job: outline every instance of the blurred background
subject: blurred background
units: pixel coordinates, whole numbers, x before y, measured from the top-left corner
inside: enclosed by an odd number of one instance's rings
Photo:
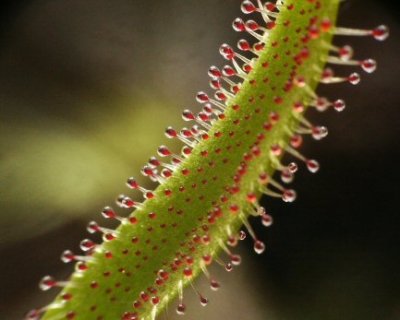
[[[139,168],[165,139],[162,132],[167,125],[182,125],[179,114],[184,107],[194,105],[194,93],[207,87],[207,70],[210,64],[223,64],[217,49],[222,42],[236,43],[238,36],[229,27],[239,12],[240,1],[216,0],[175,0],[153,1],[121,0],[7,0],[0,3],[0,278],[0,319],[21,319],[25,311],[49,302],[55,293],[43,294],[36,288],[39,280],[45,273],[65,278],[72,269],[59,261],[59,254],[66,249],[76,250],[89,219],[96,217],[103,206],[113,202],[117,194],[125,191],[124,182],[128,176],[139,175]],[[384,23],[391,28],[391,37],[382,44],[369,39],[336,39],[337,44],[353,44],[358,58],[373,58],[379,61],[378,71],[372,76],[364,74],[360,86],[338,85],[320,88],[320,92],[334,98],[344,98],[349,106],[343,114],[310,112],[311,119],[330,128],[330,136],[320,144],[308,140],[303,152],[321,161],[322,171],[314,177],[302,170],[293,184],[299,194],[299,200],[288,206],[265,198],[264,203],[275,219],[275,225],[266,233],[257,221],[253,224],[261,238],[267,241],[268,251],[260,257],[253,254],[250,243],[242,244],[243,265],[230,274],[214,269],[224,287],[219,294],[209,294],[210,306],[203,309],[187,289],[190,312],[186,319],[319,320],[400,320],[400,260],[398,164],[400,127],[399,60],[400,45],[398,12],[393,1],[349,0],[343,6],[339,20],[343,26],[369,28]],[[176,319],[171,309],[169,319]],[[350,69],[337,69],[347,74]]]

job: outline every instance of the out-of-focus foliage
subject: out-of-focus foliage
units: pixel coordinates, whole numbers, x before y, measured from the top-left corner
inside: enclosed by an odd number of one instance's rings
[[[131,101],[116,101],[114,106],[110,106],[107,113],[83,114],[80,119],[85,125],[63,121],[42,118],[40,127],[27,121],[23,123],[2,123],[0,130],[0,142],[3,152],[0,162],[0,175],[2,179],[0,187],[0,202],[2,209],[0,217],[0,242],[4,243],[9,240],[29,237],[61,223],[70,215],[79,216],[93,214],[92,210],[100,209],[106,200],[111,201],[110,196],[114,189],[124,191],[123,181],[130,174],[137,174],[146,158],[151,155],[161,136],[163,127],[168,123],[172,113],[164,101],[162,108],[158,106],[162,103],[151,102],[151,96],[147,102]],[[155,130],[148,130],[150,125]]]

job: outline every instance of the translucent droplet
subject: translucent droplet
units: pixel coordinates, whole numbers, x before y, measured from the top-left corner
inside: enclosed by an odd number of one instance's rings
[[[196,98],[197,102],[201,103],[205,103],[209,102],[209,98],[207,94],[206,93],[201,91],[197,93]]]
[[[339,55],[340,59],[345,60],[345,61],[350,60],[353,56],[354,55],[354,51],[352,47],[348,45],[345,45],[339,49]]]
[[[376,70],[377,66],[377,64],[375,60],[371,59],[367,59],[361,62],[361,66],[364,71],[368,73],[372,73]]]
[[[340,99],[336,100],[333,104],[334,109],[338,112],[342,112],[346,107],[346,105],[344,101]]]
[[[40,290],[45,291],[46,291],[56,286],[57,283],[53,277],[49,276],[44,276],[46,277],[43,277],[39,284],[39,286]]]
[[[181,303],[181,304],[178,305],[176,309],[177,314],[180,315],[184,315],[186,310],[186,306],[185,305]]]
[[[68,250],[66,250],[62,253],[61,257],[61,261],[65,263],[69,263],[75,260],[75,256],[72,251]]]
[[[220,54],[227,60],[233,60],[235,56],[235,52],[234,51],[229,45],[225,44],[222,44],[220,48]]]
[[[308,169],[311,173],[315,173],[319,171],[320,167],[319,163],[315,160],[307,160],[306,163]]]
[[[211,78],[216,79],[218,79],[222,77],[222,73],[219,68],[215,66],[211,66],[209,69],[208,74]]]
[[[270,227],[273,223],[273,219],[271,215],[267,214],[263,214],[261,217],[261,219],[263,226],[268,227]]]
[[[357,73],[352,73],[348,78],[349,83],[354,84],[352,85],[356,85],[360,83],[361,79],[359,74]]]
[[[215,98],[220,101],[226,101],[227,99],[227,97],[222,91],[218,90],[220,91],[216,91],[215,94]]]
[[[293,162],[291,162],[287,167],[290,172],[294,174],[295,173],[298,171],[298,167],[297,163]]]
[[[122,208],[129,209],[133,208],[138,204],[129,197],[124,195],[120,195],[116,200],[117,205]]]
[[[285,202],[290,203],[295,201],[297,196],[296,192],[293,190],[284,190],[283,194],[282,195],[282,200]]]
[[[323,112],[328,109],[329,105],[329,101],[324,97],[318,97],[316,101],[316,105],[315,106],[318,112]]]
[[[183,111],[182,116],[183,120],[186,121],[191,121],[195,119],[195,118],[194,114],[189,110],[187,109]]]
[[[262,254],[265,250],[265,245],[262,241],[256,240],[254,244],[254,249],[257,254]]]
[[[239,41],[237,45],[239,49],[243,51],[247,51],[251,50],[251,46],[247,40],[242,39],[240,40]]]
[[[250,1],[244,0],[241,5],[241,9],[244,14],[250,14],[256,11],[257,9],[255,5]]]
[[[227,77],[231,77],[236,75],[236,71],[235,70],[232,66],[226,65],[224,66],[222,71],[224,76]]]
[[[320,140],[324,138],[328,135],[328,129],[324,126],[317,126],[312,128],[312,137],[316,140]]]
[[[172,154],[170,150],[165,146],[163,145],[159,147],[157,151],[159,156],[162,157],[166,157],[171,155]]]
[[[247,235],[245,231],[241,230],[239,234],[239,239],[242,241],[246,239]]]
[[[225,269],[227,272],[231,272],[233,269],[233,265],[230,263],[228,263],[225,265]]]
[[[249,30],[256,31],[260,28],[258,23],[256,21],[252,20],[247,20],[249,21],[246,21],[245,27]]]
[[[92,234],[93,234],[100,231],[100,228],[96,221],[92,221],[88,223],[87,227],[87,231]]]
[[[218,90],[222,88],[222,85],[220,80],[218,79],[211,79],[209,83],[211,88],[214,90]]]
[[[170,139],[178,137],[177,136],[177,131],[171,127],[168,127],[165,131],[165,133],[166,137]]]
[[[287,169],[284,169],[281,173],[281,178],[282,182],[283,182],[287,184],[291,183],[292,181],[293,183],[294,175],[294,174]]]
[[[107,206],[107,207],[104,208],[101,213],[104,218],[108,219],[112,219],[116,218],[116,214],[115,212],[112,208]]]
[[[237,238],[233,236],[232,236],[228,238],[227,243],[228,245],[232,247],[236,247],[238,243]]]
[[[235,31],[237,32],[241,32],[245,31],[245,25],[244,21],[240,18],[236,18],[233,22],[232,26]]]
[[[208,103],[204,105],[203,108],[203,112],[204,112],[209,115],[212,115],[214,111],[212,105]]]
[[[142,175],[144,175],[146,177],[152,177],[156,174],[156,170],[149,166],[144,166],[141,170]]]
[[[241,264],[242,260],[241,256],[239,255],[231,255],[231,263],[235,266],[239,266]]]
[[[148,164],[154,168],[158,167],[162,164],[161,163],[156,157],[151,157],[149,160]]]
[[[92,241],[88,239],[85,239],[80,242],[80,249],[85,252],[90,250],[94,248],[95,247],[95,243]]]
[[[269,12],[274,12],[276,9],[276,4],[272,2],[266,2],[264,5],[265,10]]]
[[[208,302],[208,299],[207,298],[200,295],[200,302],[203,307],[207,306]]]
[[[187,128],[182,128],[182,130],[180,132],[181,135],[187,138],[189,138],[193,136],[193,135],[192,131]]]
[[[373,37],[377,40],[379,41],[383,41],[387,39],[389,35],[389,31],[388,27],[384,25],[379,25],[381,26],[376,27],[372,32]]]
[[[204,122],[208,122],[210,120],[209,116],[205,113],[204,112],[200,112],[199,114],[198,112],[197,119]]]
[[[215,291],[219,290],[220,286],[219,282],[218,282],[215,280],[211,280],[210,282],[210,286],[213,291]]]

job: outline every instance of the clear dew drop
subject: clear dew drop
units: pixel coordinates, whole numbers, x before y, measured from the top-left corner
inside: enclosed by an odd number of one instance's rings
[[[137,189],[139,188],[139,184],[138,183],[134,177],[130,177],[129,179],[128,177],[127,183],[126,183],[129,188],[132,189]]]
[[[69,263],[75,260],[75,256],[72,251],[68,250],[66,250],[62,253],[61,257],[61,261],[65,263]]]
[[[186,311],[186,306],[184,304],[180,303],[180,305],[179,303],[176,309],[176,313],[179,315],[184,315]]]
[[[215,280],[211,280],[210,283],[210,288],[214,291],[215,291],[219,290],[220,286],[219,282],[218,282]]]
[[[308,169],[311,173],[315,173],[319,171],[320,167],[319,163],[315,160],[311,159],[306,161],[306,165]]]
[[[241,230],[239,234],[239,239],[240,241],[244,241],[247,237],[247,235],[245,231]]]
[[[342,60],[346,61],[350,60],[353,56],[354,55],[354,51],[352,47],[348,45],[342,46],[344,47],[339,48],[339,56]]]
[[[209,302],[208,298],[205,297],[200,295],[199,300],[200,298],[200,303],[203,307],[207,306],[208,302]]]
[[[281,177],[282,183],[283,181],[286,185],[287,184],[291,183],[294,179],[294,174],[287,169],[284,169],[281,173]]]
[[[196,96],[196,100],[197,102],[203,104],[201,103],[205,103],[209,102],[209,97],[206,93],[201,91],[202,92],[198,92]]]
[[[250,30],[255,31],[259,30],[260,26],[259,25],[256,21],[252,20],[247,20],[249,21],[246,21],[245,25],[246,29]]]
[[[87,228],[88,233],[93,234],[100,231],[100,228],[96,221],[92,221],[88,223]]]
[[[360,83],[361,79],[359,74],[357,73],[352,73],[348,78],[349,83],[353,85],[356,85]]]
[[[107,219],[112,219],[116,218],[116,214],[114,210],[110,207],[105,207],[102,211],[101,213],[104,218]]]
[[[88,239],[85,239],[80,242],[80,249],[85,252],[89,251],[95,247],[95,243],[92,241]]]
[[[265,227],[269,227],[272,226],[273,222],[273,219],[271,215],[267,214],[263,214],[261,217],[261,221],[263,226]]]
[[[211,79],[209,83],[211,88],[214,90],[218,90],[221,89],[222,85],[220,80],[218,79]]]
[[[236,247],[238,243],[238,241],[237,237],[232,236],[228,238],[227,243],[230,247]]]
[[[297,163],[293,162],[291,162],[287,167],[289,171],[293,174],[297,172],[298,171],[298,167]]]
[[[235,70],[232,66],[226,65],[224,66],[222,71],[224,76],[227,77],[231,77],[236,75],[236,71]]]
[[[230,263],[226,263],[225,265],[225,269],[227,272],[231,272],[233,269],[233,265]]]
[[[377,40],[379,41],[383,41],[387,39],[389,36],[389,29],[388,27],[384,25],[379,25],[381,26],[376,27],[372,32],[373,37]]]
[[[218,79],[222,77],[222,73],[220,69],[219,68],[215,66],[211,66],[209,69],[208,73],[209,77],[211,77],[213,79]]]
[[[254,251],[258,254],[262,254],[265,250],[265,245],[262,241],[256,240],[254,244]]]
[[[290,189],[291,190],[284,190],[283,194],[282,195],[282,200],[285,202],[290,203],[295,201],[297,197],[297,195],[295,191]]]
[[[220,48],[220,53],[223,57],[224,59],[229,60],[233,60],[235,56],[234,50],[228,45],[226,44],[222,44]]]
[[[165,136],[170,139],[176,138],[177,136],[177,131],[173,128],[170,126],[171,127],[167,127],[165,131]]]
[[[327,127],[323,126],[317,126],[312,128],[312,137],[316,140],[321,140],[326,137],[328,136],[328,131]]]
[[[324,97],[318,97],[316,101],[316,105],[315,106],[317,110],[317,111],[322,112],[326,111],[328,109],[329,105],[329,101]]]
[[[333,107],[335,111],[340,112],[344,111],[346,107],[346,105],[344,101],[340,99],[336,100],[333,104]]]
[[[251,46],[247,40],[241,39],[240,41],[239,39],[237,46],[240,50],[245,51],[247,51],[251,50]]]
[[[239,32],[243,32],[247,29],[246,28],[244,21],[240,18],[237,18],[233,21],[232,26],[234,30],[234,31]]]
[[[377,66],[377,64],[375,60],[371,59],[366,59],[361,62],[361,66],[364,71],[368,73],[372,73],[376,70]]]
[[[39,286],[40,290],[45,291],[47,291],[56,286],[56,281],[53,277],[49,276],[44,276],[40,282],[39,281]]]
[[[171,155],[172,154],[170,150],[164,145],[163,145],[158,148],[157,152],[160,157],[166,157]]]
[[[182,119],[185,121],[191,121],[195,120],[195,116],[194,116],[193,112],[188,109],[185,109],[182,113]]]
[[[231,255],[231,261],[232,265],[237,266],[239,266],[241,264],[242,260],[241,256],[239,255]]]
[[[241,9],[244,14],[250,14],[256,11],[257,9],[255,5],[250,1],[244,0],[241,5]]]

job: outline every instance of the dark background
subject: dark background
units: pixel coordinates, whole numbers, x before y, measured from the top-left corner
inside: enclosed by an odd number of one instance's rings
[[[49,302],[54,293],[44,294],[36,290],[38,281],[45,273],[65,277],[71,270],[59,262],[59,253],[68,248],[76,248],[92,215],[122,191],[125,178],[135,173],[162,140],[163,127],[179,122],[179,110],[192,103],[194,93],[206,86],[208,65],[223,63],[216,50],[221,42],[235,43],[237,36],[230,28],[230,23],[239,13],[239,1],[213,0],[145,2],[136,0],[100,1],[31,1],[2,1],[0,23],[0,175],[1,232],[0,243],[0,319],[20,319],[25,311]],[[368,39],[336,38],[338,44],[352,43],[359,58],[376,58],[379,68],[374,75],[363,74],[360,86],[339,85],[320,88],[320,92],[334,98],[343,97],[349,106],[343,114],[310,112],[310,118],[330,128],[329,137],[322,142],[307,141],[303,152],[320,160],[322,170],[314,177],[302,169],[294,184],[299,194],[298,201],[290,205],[267,199],[263,201],[275,219],[275,225],[266,234],[259,222],[253,223],[260,237],[267,241],[268,251],[260,257],[253,255],[250,242],[241,246],[244,264],[230,276],[217,270],[225,289],[212,298],[209,307],[193,306],[186,319],[208,319],[329,320],[396,320],[400,319],[399,233],[398,140],[400,132],[399,112],[400,47],[398,11],[393,1],[353,1],[345,2],[340,17],[340,25],[367,28],[383,23],[391,28],[391,36],[384,44]],[[141,118],[142,126],[135,125],[135,118]],[[346,68],[337,72],[348,73]]]

